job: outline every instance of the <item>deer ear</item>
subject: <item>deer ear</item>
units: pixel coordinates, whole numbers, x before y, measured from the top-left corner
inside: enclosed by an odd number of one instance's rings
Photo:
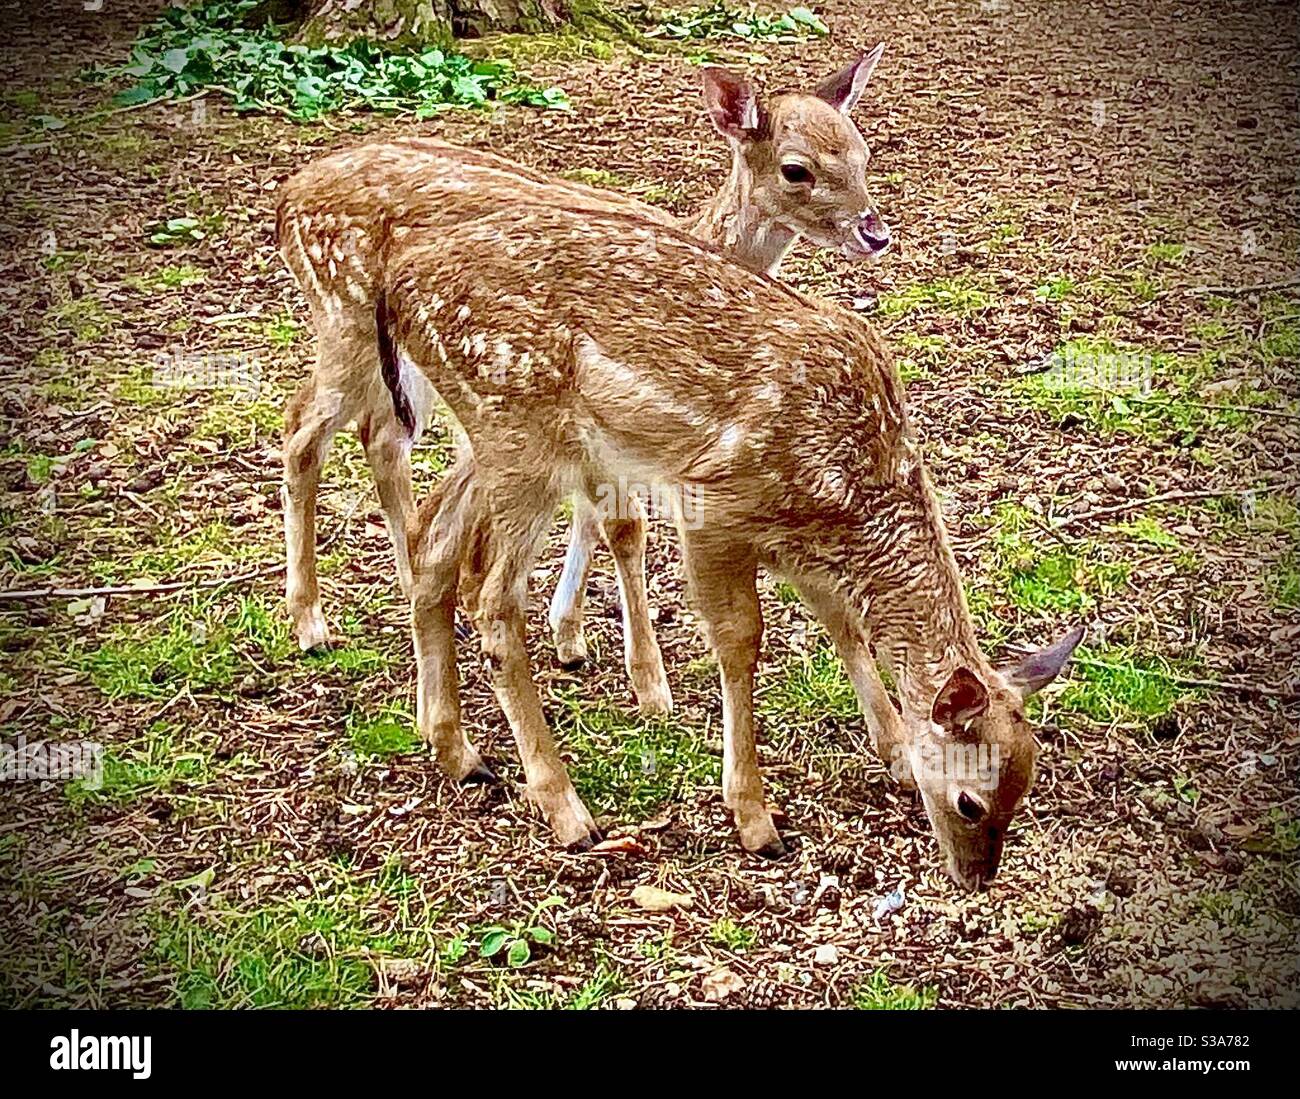
[[[989,704],[989,693],[983,682],[967,667],[958,667],[939,691],[932,705],[931,720],[949,733],[958,733],[974,719],[986,710]]]
[[[860,98],[877,63],[883,53],[884,45],[883,41],[869,52],[862,55],[854,62],[825,80],[817,87],[815,94],[844,114],[851,112]]]
[[[1022,698],[1026,698],[1040,690],[1057,677],[1084,635],[1084,626],[1077,626],[1052,645],[1028,656],[1017,666],[1004,674],[1010,686],[1018,691]]]
[[[760,111],[757,96],[752,86],[745,78],[719,66],[705,66],[702,71],[706,109],[714,126],[722,135],[735,140],[744,140],[753,136],[760,128]]]

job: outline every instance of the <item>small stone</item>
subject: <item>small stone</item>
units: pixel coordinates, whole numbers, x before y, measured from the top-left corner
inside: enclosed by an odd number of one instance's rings
[[[824,966],[828,966],[837,964],[839,960],[839,952],[837,947],[832,944],[823,944],[817,948],[814,954],[813,961],[814,965]]]

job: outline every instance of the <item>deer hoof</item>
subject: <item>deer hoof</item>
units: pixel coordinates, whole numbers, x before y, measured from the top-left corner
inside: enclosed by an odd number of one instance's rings
[[[306,652],[327,647],[329,643],[329,632],[322,612],[318,605],[310,608],[297,617],[295,632],[300,651]]]
[[[481,762],[460,779],[461,785],[493,785],[499,782],[498,776],[485,764]]]

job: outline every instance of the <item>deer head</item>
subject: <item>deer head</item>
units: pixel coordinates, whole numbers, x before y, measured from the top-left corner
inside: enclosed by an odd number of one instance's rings
[[[1007,826],[1034,778],[1037,749],[1022,703],[1057,677],[1084,634],[1080,626],[1049,647],[1033,654],[1011,669],[956,667],[935,693],[927,714],[904,713],[909,735],[905,757],[942,851],[950,877],[963,888],[974,890],[989,882],[997,872]]]
[[[861,134],[849,117],[884,49],[883,43],[824,81],[813,94],[779,93],[763,104],[748,80],[721,67],[704,68],[704,90],[707,109],[714,126],[733,145],[733,180],[739,178],[759,215],[851,260],[880,257],[890,245],[890,233],[868,196],[865,175],[869,152]]]

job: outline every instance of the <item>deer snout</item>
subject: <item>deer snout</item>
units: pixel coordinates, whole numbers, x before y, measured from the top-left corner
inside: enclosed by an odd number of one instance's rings
[[[864,249],[874,255],[879,255],[886,251],[892,242],[889,228],[874,210],[869,210],[860,215],[854,230],[854,236]]]

